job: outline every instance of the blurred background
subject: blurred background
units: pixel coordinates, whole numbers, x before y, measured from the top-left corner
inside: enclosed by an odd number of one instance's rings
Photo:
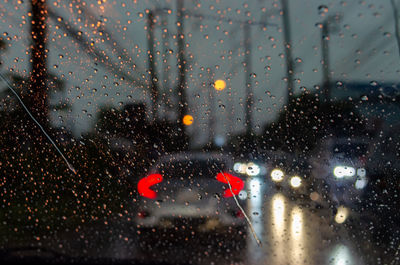
[[[137,253],[139,227],[132,223],[140,208],[142,196],[137,192],[138,182],[149,174],[156,164],[166,156],[180,153],[209,155],[217,153],[229,156],[233,162],[230,172],[244,180],[247,194],[243,204],[264,246],[258,247],[249,231],[244,252],[249,253],[242,263],[255,264],[257,257],[271,258],[271,264],[394,264],[399,263],[399,170],[400,88],[399,79],[400,39],[398,1],[299,1],[277,0],[232,1],[172,0],[159,1],[5,0],[0,3],[0,122],[1,248],[7,257],[10,249],[29,246],[29,250],[47,247],[58,254],[101,258],[103,252],[115,259],[138,258],[147,261],[153,258]],[[187,256],[196,256],[199,263],[236,261],[241,254],[218,250],[215,255],[205,255],[201,249],[188,250]],[[283,242],[293,242],[293,258],[287,259]],[[279,228],[276,223],[293,229]],[[49,141],[43,129],[55,143]]]

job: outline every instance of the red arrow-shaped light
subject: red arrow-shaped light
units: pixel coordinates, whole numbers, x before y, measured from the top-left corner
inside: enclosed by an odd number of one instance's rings
[[[233,194],[232,193],[230,189],[225,190],[223,195],[225,198],[232,197],[233,195],[238,195],[240,191],[244,188],[244,184],[243,180],[228,173],[224,173],[218,173],[217,176],[217,180],[223,183],[224,183],[228,184],[228,180],[233,192]]]
[[[154,185],[163,181],[163,178],[161,174],[153,174],[141,179],[138,183],[138,191],[140,195],[147,198],[154,199],[157,197],[157,193],[149,188]]]

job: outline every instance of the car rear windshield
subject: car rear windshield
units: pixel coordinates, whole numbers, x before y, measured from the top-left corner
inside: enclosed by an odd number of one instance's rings
[[[177,161],[162,163],[157,166],[157,171],[165,177],[176,178],[184,178],[201,177],[214,178],[219,172],[228,170],[226,163],[219,160],[214,159],[212,160],[191,160]]]

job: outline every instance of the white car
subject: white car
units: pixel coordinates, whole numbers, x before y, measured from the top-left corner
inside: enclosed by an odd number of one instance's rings
[[[245,208],[246,193],[243,189],[245,185],[244,180],[234,175],[231,170],[233,166],[230,157],[215,153],[177,153],[161,157],[149,171],[147,176],[139,181],[137,187],[139,195],[138,205],[139,209],[134,221],[142,237],[155,237],[162,241],[164,237],[173,237],[175,233],[186,234],[194,237],[199,234],[210,233],[229,234],[235,236],[243,237],[246,233],[246,222],[242,211],[235,202],[233,196],[236,196],[242,207]]]

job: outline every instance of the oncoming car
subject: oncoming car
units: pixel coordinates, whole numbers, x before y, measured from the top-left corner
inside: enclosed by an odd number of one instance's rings
[[[275,156],[267,160],[267,174],[266,176],[270,183],[276,188],[288,194],[293,197],[298,198],[309,198],[312,182],[310,178],[310,170],[309,165],[307,161],[301,158],[292,156],[288,154],[279,157]]]
[[[313,156],[310,160],[312,167],[312,175],[317,180],[324,181],[329,200],[337,206],[342,205],[355,209],[360,202],[365,189],[369,181],[366,168],[366,162],[371,150],[368,139],[360,138],[355,138],[349,139],[344,137],[342,138],[329,137],[321,141],[315,151]]]
[[[230,171],[232,164],[228,156],[210,153],[179,153],[161,157],[149,171],[148,175],[140,180],[137,186],[139,197],[138,203],[139,209],[135,218],[135,222],[143,242],[156,238],[158,244],[164,244],[166,240],[180,240],[186,238],[196,238],[200,236],[217,234],[231,237],[246,238],[246,222],[244,217],[245,201],[246,196],[243,196],[245,183],[242,179],[236,176]],[[238,206],[233,196],[237,196],[237,200],[242,207]]]

